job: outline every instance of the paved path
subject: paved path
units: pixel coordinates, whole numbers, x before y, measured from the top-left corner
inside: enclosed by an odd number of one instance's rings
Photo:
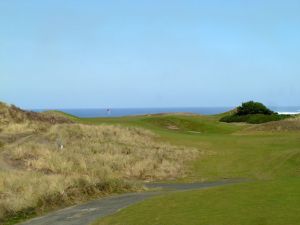
[[[147,184],[146,186],[149,188],[158,188],[156,191],[124,194],[104,198],[88,202],[84,204],[78,205],[60,210],[41,217],[35,218],[28,221],[20,224],[21,225],[87,225],[96,220],[105,216],[115,213],[121,209],[133,204],[144,200],[148,198],[166,193],[166,191],[182,191],[187,190],[202,189],[230,184],[244,182],[241,180],[231,180],[223,181],[207,183],[175,184]]]

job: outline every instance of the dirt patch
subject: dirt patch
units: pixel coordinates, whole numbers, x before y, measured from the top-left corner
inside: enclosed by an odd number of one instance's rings
[[[173,125],[169,125],[168,124],[167,129],[172,130],[179,130],[179,128],[177,126]]]
[[[200,134],[203,132],[197,131],[188,131],[189,133]]]

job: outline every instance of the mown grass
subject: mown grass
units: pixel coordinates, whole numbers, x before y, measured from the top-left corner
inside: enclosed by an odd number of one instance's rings
[[[123,210],[115,215],[102,219],[92,225],[138,225],[142,224],[147,225],[187,225],[206,225],[210,224],[217,225],[295,225],[300,224],[300,209],[299,205],[300,199],[300,178],[290,178],[288,179],[282,179],[271,181],[264,181],[241,184],[198,191],[191,191],[175,193],[164,196],[157,197],[135,205]]]
[[[155,117],[131,118],[132,121],[120,119],[95,119],[95,123],[119,123],[128,126],[139,126],[146,127],[160,134],[161,139],[177,145],[192,146],[203,150],[207,153],[191,164],[191,172],[187,178],[177,180],[183,182],[217,180],[227,178],[250,178],[254,181],[248,184],[236,185],[209,190],[178,193],[160,197],[133,206],[105,219],[99,221],[95,224],[103,225],[150,224],[208,224],[223,225],[256,224],[267,225],[280,224],[287,225],[300,224],[298,203],[300,199],[300,132],[299,120],[291,119],[268,123],[260,125],[232,124],[218,122],[221,116],[184,116],[164,115],[166,116]],[[190,133],[190,129],[200,133]],[[176,121],[180,121],[180,125],[176,125]],[[175,125],[180,129],[174,129]]]
[[[115,124],[128,127],[136,126],[149,129],[158,133],[167,135],[171,136],[176,133],[181,135],[184,134],[193,134],[189,131],[195,131],[200,133],[209,134],[229,134],[239,130],[241,130],[242,126],[235,125],[223,123],[219,123],[218,120],[221,116],[210,116],[170,114],[164,115],[157,115],[135,116],[130,117],[108,118],[81,118],[76,121],[81,123],[92,124]]]

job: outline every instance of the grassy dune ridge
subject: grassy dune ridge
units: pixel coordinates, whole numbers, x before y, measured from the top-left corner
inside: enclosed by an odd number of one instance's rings
[[[8,158],[31,170],[53,174],[61,173],[66,175],[79,174],[84,174],[92,177],[100,174],[104,177],[117,178],[132,178],[145,180],[164,179],[178,176],[181,172],[181,166],[185,160],[192,159],[196,156],[197,152],[196,150],[173,146],[169,144],[162,143],[154,141],[156,136],[151,132],[138,128],[125,128],[109,125],[96,126],[76,124],[70,125],[53,125],[45,134],[33,138],[19,145],[8,146],[6,151],[3,152]]]
[[[74,204],[88,199],[92,197],[104,195],[115,192],[121,192],[141,189],[136,181],[146,181],[174,179],[185,175],[187,162],[195,159],[199,155],[199,151],[195,148],[172,145],[161,141],[156,134],[143,128],[125,127],[114,125],[86,125],[70,121],[68,115],[64,120],[62,113],[58,123],[54,114],[50,116],[43,114],[41,120],[39,113],[30,118],[27,113],[23,114],[21,110],[17,110],[8,106],[2,106],[0,113],[2,119],[0,137],[2,145],[0,155],[0,219],[16,216],[22,212],[39,213],[58,206]]]

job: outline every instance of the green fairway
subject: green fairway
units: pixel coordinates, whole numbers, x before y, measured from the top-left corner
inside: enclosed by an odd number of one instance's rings
[[[197,191],[192,191],[169,194],[165,196],[157,197],[135,205],[123,210],[115,215],[106,218],[93,224],[96,225],[171,225],[260,225],[293,225],[300,224],[300,209],[299,205],[300,199],[300,179],[284,179],[284,180],[264,182],[256,182]]]
[[[154,115],[152,116],[140,116],[134,117],[112,118],[79,119],[79,122],[95,124],[118,124],[124,126],[138,126],[149,129],[157,133],[159,139],[169,142],[173,144],[196,147],[201,153],[198,160],[194,161],[190,166],[190,172],[187,177],[179,179],[181,181],[200,181],[217,180],[225,178],[247,178],[268,179],[277,177],[294,176],[300,172],[296,166],[300,157],[300,143],[299,132],[272,132],[246,131],[254,125],[238,124],[232,124],[222,123],[218,121],[220,116],[169,115]]]
[[[155,115],[151,116],[145,116],[114,118],[80,119],[80,122],[98,124],[119,124],[123,126],[140,126],[151,130],[157,133],[159,139],[178,145],[191,146],[196,147],[201,153],[198,159],[189,165],[189,172],[186,177],[176,180],[180,182],[186,182],[220,180],[226,178],[250,178],[254,180],[250,183],[207,190],[175,193],[149,200],[126,209],[114,215],[99,221],[98,225],[116,224],[120,225],[149,224],[179,224],[211,224],[216,225],[263,224],[281,224],[285,225],[300,224],[300,208],[298,204],[300,200],[300,182],[299,178],[300,172],[300,134],[298,130],[284,131],[279,131],[285,122],[281,122],[279,127],[276,131],[272,130],[260,131],[261,125],[219,123],[220,116],[169,115]]]

